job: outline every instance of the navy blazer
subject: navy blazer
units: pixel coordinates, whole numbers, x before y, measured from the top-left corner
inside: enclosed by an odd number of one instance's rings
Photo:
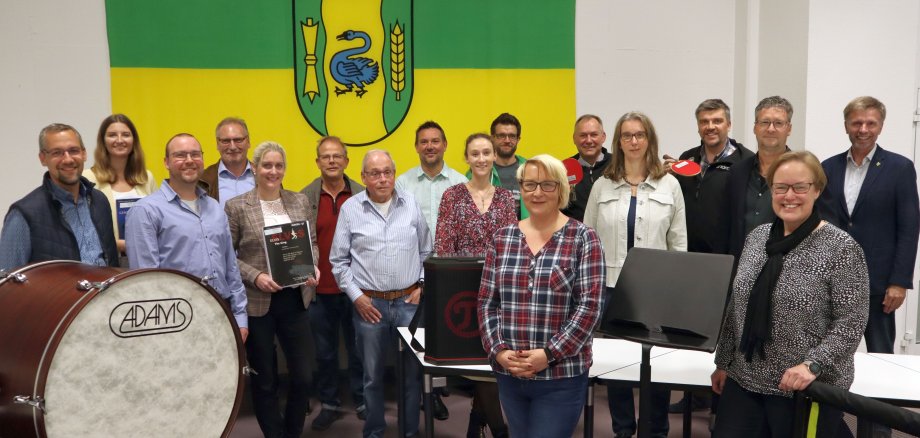
[[[920,205],[918,201],[917,176],[913,163],[901,155],[887,151],[878,146],[874,155],[851,215],[848,212],[844,191],[844,184],[847,161],[847,152],[833,156],[822,163],[829,183],[819,198],[820,213],[823,219],[848,232],[860,245],[865,253],[870,279],[870,295],[884,295],[888,286],[894,284],[911,290],[920,232]]]

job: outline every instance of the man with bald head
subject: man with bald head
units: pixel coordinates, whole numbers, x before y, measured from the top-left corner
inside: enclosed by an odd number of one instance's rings
[[[201,145],[193,135],[182,133],[174,136],[167,142],[164,162],[170,177],[163,181],[159,190],[141,199],[129,211],[126,218],[125,237],[129,264],[132,269],[147,268],[159,268],[176,269],[201,278],[208,277],[208,282],[228,304],[238,324],[244,343],[248,335],[247,298],[241,279],[225,213],[216,200],[208,196],[198,183],[203,167],[203,157]]]
[[[386,427],[384,412],[384,370],[387,352],[395,343],[398,336],[396,329],[409,324],[418,306],[424,282],[422,263],[432,251],[432,237],[424,216],[412,195],[395,187],[395,164],[387,151],[371,150],[364,157],[361,176],[366,190],[354,195],[342,204],[330,254],[333,273],[340,289],[345,292],[354,304],[354,322],[358,351],[364,363],[364,393],[366,408],[365,437],[383,438]],[[404,394],[407,407],[418,406],[420,401],[421,370],[417,361],[410,357],[405,361],[406,371]],[[408,408],[406,414],[406,437],[418,434],[419,410]]]

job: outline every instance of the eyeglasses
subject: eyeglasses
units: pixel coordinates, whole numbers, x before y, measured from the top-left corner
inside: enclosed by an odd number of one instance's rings
[[[503,140],[515,140],[519,137],[517,136],[519,135],[515,134],[497,133],[492,136],[496,138],[496,139]]]
[[[636,133],[621,133],[620,143],[628,143],[634,139],[637,141],[643,141],[647,139],[647,132],[638,132]]]
[[[776,129],[783,129],[790,123],[785,121],[756,121],[756,125],[763,129],[768,129],[771,125]]]
[[[384,177],[388,179],[394,177],[394,170],[388,169],[383,171],[363,172],[364,175],[370,179],[374,179],[375,180]]]
[[[773,184],[771,188],[774,194],[785,194],[789,191],[790,187],[794,193],[800,194],[804,194],[808,192],[814,183],[812,182],[806,183],[797,183],[792,185],[779,183]]]
[[[244,137],[232,138],[219,138],[218,141],[221,145],[226,146],[228,146],[232,144],[241,144],[247,140],[249,136],[242,136]]]
[[[85,148],[79,147],[72,147],[65,149],[54,149],[50,150],[44,149],[41,151],[52,158],[57,159],[62,158],[66,154],[73,156],[81,155]]]
[[[189,159],[196,160],[202,159],[203,155],[202,151],[179,151],[170,153],[170,157],[174,160],[179,161],[185,161]]]
[[[318,155],[318,159],[322,161],[340,161],[344,159],[346,155],[340,154],[328,154],[319,156]]]
[[[555,192],[559,185],[559,183],[555,181],[537,181],[521,180],[519,182],[522,189],[526,192],[533,192],[539,186],[543,192]]]

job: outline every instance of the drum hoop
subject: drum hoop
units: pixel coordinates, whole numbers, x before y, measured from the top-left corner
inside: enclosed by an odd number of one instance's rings
[[[69,328],[75,317],[98,293],[103,292],[105,288],[114,283],[132,276],[148,272],[166,272],[185,277],[203,286],[221,307],[230,323],[236,340],[238,362],[240,366],[236,397],[226,426],[221,436],[225,438],[229,436],[233,428],[241,405],[244,380],[245,359],[239,327],[226,301],[208,284],[204,282],[200,278],[184,272],[172,269],[158,269],[146,268],[121,272],[104,280],[105,286],[101,288],[96,286],[86,291],[83,296],[76,300],[66,312],[62,315],[47,341],[37,368],[33,390],[33,397],[45,394],[47,380],[47,375],[50,370],[50,361],[45,361],[56,352],[63,334]],[[37,416],[33,407],[33,421],[37,437],[45,436],[44,423],[38,420],[45,415],[41,410]],[[56,260],[37,263],[26,266],[13,273],[18,273],[41,266],[58,263],[67,263],[82,264],[71,260]],[[5,278],[0,283],[2,285]]]

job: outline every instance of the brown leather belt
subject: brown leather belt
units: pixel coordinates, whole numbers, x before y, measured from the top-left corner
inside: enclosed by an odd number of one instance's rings
[[[367,297],[387,300],[391,300],[407,296],[420,285],[417,282],[407,288],[399,290],[389,291],[380,291],[366,290],[362,289],[362,291]]]

